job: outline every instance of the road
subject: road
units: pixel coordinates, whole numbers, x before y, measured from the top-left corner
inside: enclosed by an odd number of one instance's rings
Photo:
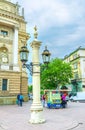
[[[20,107],[16,105],[4,105],[0,106],[0,130],[39,130],[57,130],[85,130],[85,103],[73,102],[68,102],[68,104],[67,108],[63,109],[52,109],[44,108],[43,111],[43,115],[46,120],[46,122],[42,124],[31,124],[29,123],[30,115],[30,111],[31,101],[30,101],[26,103],[25,104],[24,102],[22,107]]]

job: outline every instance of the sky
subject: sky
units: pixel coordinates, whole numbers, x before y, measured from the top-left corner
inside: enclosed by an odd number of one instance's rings
[[[68,55],[75,50],[80,46],[85,47],[85,0],[12,0],[10,1],[15,3],[17,2],[22,6],[20,7],[24,7],[25,19],[27,22],[27,32],[30,33],[31,37],[27,44],[29,44],[32,39],[33,41],[33,29],[35,25],[37,26],[38,30],[38,40],[42,41],[40,52],[42,52],[45,46],[47,46],[49,51],[51,52],[51,58],[57,58],[55,57],[64,58],[64,56]]]
[[[62,58],[66,55],[67,55],[76,49],[80,46],[85,47],[85,8],[85,0],[10,0],[15,3],[18,2],[21,7],[24,7],[25,19],[27,22],[27,32],[30,33],[31,37],[32,38],[28,41],[28,45],[32,39],[33,33],[33,29],[35,25],[37,26],[38,30],[38,40],[42,41],[42,45],[41,48],[43,52],[44,46],[46,46],[47,44],[48,49],[51,53],[52,58],[56,58],[57,57]]]

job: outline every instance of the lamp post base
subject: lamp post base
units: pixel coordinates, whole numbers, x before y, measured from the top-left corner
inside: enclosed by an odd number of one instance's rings
[[[37,110],[33,110],[32,112],[31,110],[31,119],[28,121],[33,124],[37,124],[44,123],[45,122],[45,118],[44,120],[42,116],[42,111]]]
[[[36,104],[40,106],[37,106],[33,104],[32,103],[31,110],[31,117],[29,121],[29,122],[33,124],[38,124],[46,122],[45,121],[45,120],[42,115],[43,111],[43,107],[39,104]]]

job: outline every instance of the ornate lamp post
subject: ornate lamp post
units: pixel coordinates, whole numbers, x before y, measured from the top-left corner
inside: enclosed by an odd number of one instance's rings
[[[26,63],[28,60],[28,54],[29,52],[26,45],[25,44],[22,48],[21,46],[20,55],[20,57],[23,64],[23,65],[27,67],[27,69],[29,69],[33,77],[33,102],[31,106],[31,117],[29,121],[31,123],[41,123],[45,122],[45,120],[42,115],[43,109],[43,107],[40,100],[40,68],[39,53],[39,49],[41,45],[41,41],[38,41],[37,38],[38,33],[37,32],[37,28],[35,25],[34,30],[34,39],[32,43],[30,45],[32,48],[32,63],[30,64],[26,64]],[[44,63],[49,63],[49,62],[50,58],[49,60],[50,52],[49,54],[45,53],[50,51],[47,50],[47,47],[42,54],[42,55],[44,58]]]

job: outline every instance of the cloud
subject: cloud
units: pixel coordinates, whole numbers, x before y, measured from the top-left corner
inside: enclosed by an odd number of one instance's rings
[[[85,6],[85,1],[83,0],[41,0],[35,0],[37,1],[31,0],[23,0],[21,1],[19,0],[18,1],[23,8],[24,6],[25,12],[25,18],[28,23],[27,24],[27,32],[29,32],[33,39],[33,28],[36,24],[38,27],[39,37],[42,41],[42,48],[44,48],[45,44],[47,44],[51,50],[53,54],[53,58],[54,56],[55,58],[58,53],[60,58],[61,55],[62,56],[66,55],[67,51],[69,52],[70,48],[76,47],[80,45],[84,45],[85,37],[85,9],[84,4]],[[59,50],[63,50],[61,51],[59,53]],[[15,3],[17,0],[14,0]],[[58,51],[55,50],[58,48]],[[69,49],[66,48],[68,47]]]
[[[76,0],[74,2],[73,0],[68,3],[64,1],[63,3],[62,0],[58,1],[60,0],[44,0],[41,2],[40,0],[36,0],[35,4],[33,4],[34,2],[34,0],[29,1],[27,0],[25,2],[22,0],[23,5],[25,8],[26,19],[29,21],[28,24],[30,23],[30,25],[37,24],[41,30],[43,30],[50,27],[55,26],[64,26],[68,24],[73,22],[77,22],[78,19],[82,18],[84,7],[82,9],[82,4],[80,4],[79,0],[76,3]]]
[[[27,42],[30,43],[33,39],[33,28],[36,24],[38,28],[38,34],[39,34],[38,38],[41,42],[42,40],[42,45],[40,48],[40,55],[44,49],[44,48],[47,44],[48,49],[51,53],[51,58],[57,58],[55,57],[64,58],[65,55],[69,55],[69,54],[80,46],[85,47],[85,7],[85,0],[10,0],[15,3],[18,1],[21,6],[21,8],[24,7],[25,17],[26,22],[27,20],[27,32],[30,33],[31,37],[29,41]],[[30,50],[29,61],[30,62],[32,54],[32,53],[29,43],[28,45]],[[31,83],[31,77],[29,77],[29,83]]]
[[[52,27],[55,26],[57,27],[62,26],[60,27],[67,25],[71,23],[77,22],[78,23],[82,17],[83,14],[84,16],[85,11],[84,6],[84,2],[83,0],[79,1],[81,0],[72,0],[68,2],[67,0],[63,1],[65,0],[46,0],[40,1],[42,0],[36,0],[34,4],[34,0],[29,1],[27,0],[21,0],[23,1],[18,0],[21,5],[22,3],[22,5],[25,9],[25,17],[28,22],[28,25],[32,26],[37,25],[38,25],[38,26],[42,31]]]
[[[66,5],[54,0],[53,1],[51,0],[45,0],[47,1],[43,0],[42,2],[38,0],[36,0],[36,4],[35,2],[34,7],[31,0],[28,4],[28,6],[29,10],[27,11],[26,12],[26,18],[28,15],[28,18],[26,19],[30,20],[30,26],[32,23],[32,25],[34,24],[35,25],[36,23],[41,30],[45,30],[47,28],[57,25],[57,26],[61,26],[69,22],[70,20],[68,9]],[[27,5],[23,5],[26,7],[27,9]]]

